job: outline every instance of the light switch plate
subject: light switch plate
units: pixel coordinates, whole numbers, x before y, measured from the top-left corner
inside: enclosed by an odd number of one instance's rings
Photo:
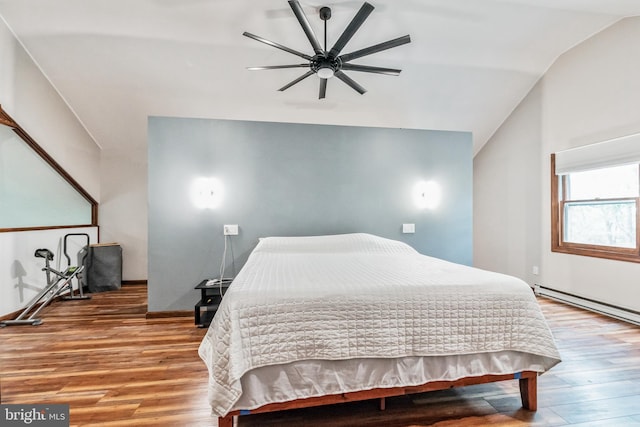
[[[403,224],[402,227],[402,232],[406,234],[413,233],[415,233],[415,224]]]

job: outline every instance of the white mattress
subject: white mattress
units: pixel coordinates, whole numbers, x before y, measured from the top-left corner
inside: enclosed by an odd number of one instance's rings
[[[233,409],[249,409],[261,404],[259,395],[246,394],[246,388],[260,388],[250,375],[264,373],[263,387],[269,388],[269,377],[273,372],[263,367],[281,369],[302,362],[366,359],[387,359],[396,367],[415,357],[443,357],[442,367],[460,362],[459,356],[472,357],[461,361],[478,367],[478,375],[484,374],[482,366],[495,366],[495,357],[502,361],[505,355],[523,354],[535,357],[522,365],[542,373],[559,362],[560,358],[550,331],[529,286],[519,279],[455,264],[422,255],[404,243],[365,234],[262,239],[257,246],[227,292],[199,349],[199,353],[209,369],[209,400],[215,415],[223,416]],[[266,399],[270,401],[290,400],[290,393],[271,393]],[[319,380],[324,386],[315,389],[321,394],[334,387],[334,381]],[[352,391],[343,379],[336,392]],[[293,380],[290,387],[297,398],[300,384]],[[340,371],[339,363],[328,367],[326,372]],[[367,382],[360,389],[378,386]]]

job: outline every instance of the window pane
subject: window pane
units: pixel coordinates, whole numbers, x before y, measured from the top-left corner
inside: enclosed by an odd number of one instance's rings
[[[58,226],[91,224],[92,216],[92,205],[15,133],[7,127],[0,125],[0,228],[12,228]]]
[[[627,165],[581,172],[575,172],[568,175],[568,200],[605,199],[631,197],[638,197],[639,193],[638,164]]]
[[[632,248],[636,248],[636,220],[637,210],[635,201],[618,201],[616,202],[601,202],[569,203],[565,204],[564,241],[574,243]]]

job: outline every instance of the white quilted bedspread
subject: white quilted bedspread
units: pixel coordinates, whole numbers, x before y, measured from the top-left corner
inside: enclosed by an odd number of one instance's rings
[[[560,358],[550,331],[529,286],[517,278],[460,265],[422,255],[404,243],[365,234],[351,234],[332,236],[279,238],[266,238],[261,240],[230,287],[199,349],[199,353],[209,369],[209,399],[214,413],[221,416],[229,412],[241,394],[240,377],[253,368],[310,359],[395,358],[399,357],[482,353],[510,350],[534,354],[556,360]]]

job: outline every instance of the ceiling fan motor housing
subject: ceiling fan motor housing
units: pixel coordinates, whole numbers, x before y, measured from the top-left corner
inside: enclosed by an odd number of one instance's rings
[[[310,67],[313,72],[317,73],[321,70],[329,69],[332,71],[331,75],[336,72],[340,70],[342,66],[342,62],[339,57],[333,58],[329,55],[321,54],[317,54],[311,58]],[[323,72],[320,72],[320,76],[322,77]]]

